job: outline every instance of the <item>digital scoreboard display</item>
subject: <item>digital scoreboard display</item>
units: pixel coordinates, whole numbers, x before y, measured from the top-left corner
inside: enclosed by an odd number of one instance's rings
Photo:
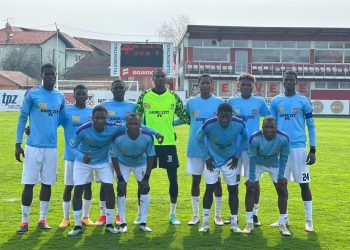
[[[162,68],[163,64],[163,44],[121,44],[120,52],[120,67],[147,67]]]

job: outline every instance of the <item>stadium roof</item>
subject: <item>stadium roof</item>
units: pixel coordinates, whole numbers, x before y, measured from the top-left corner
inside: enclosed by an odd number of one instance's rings
[[[110,55],[111,51],[111,41],[95,39],[87,38],[74,37],[74,38],[87,46],[88,46],[96,52],[100,54],[101,55]]]
[[[25,74],[21,72],[17,71],[0,71],[0,76],[8,80],[14,84],[19,86],[22,88],[31,87],[41,85],[41,83],[33,78],[32,78]]]
[[[3,29],[0,29],[0,45],[39,45],[45,43],[47,40],[56,35],[56,31],[48,31],[32,29],[12,26],[9,26]],[[59,37],[66,45],[69,49],[73,49],[83,51],[92,51],[92,49],[87,46],[69,35],[59,31]]]
[[[105,56],[96,56],[88,55],[78,62],[70,69],[65,73],[66,78],[69,79],[74,79],[74,77],[83,76],[109,76],[110,74],[110,57],[109,55]]]

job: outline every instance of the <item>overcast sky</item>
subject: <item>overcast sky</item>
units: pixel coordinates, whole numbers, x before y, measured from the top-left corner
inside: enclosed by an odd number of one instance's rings
[[[15,26],[54,30],[56,22],[60,30],[74,36],[104,39],[113,41],[156,40],[155,34],[157,29],[166,21],[174,17],[184,14],[189,16],[195,24],[202,25],[251,26],[292,26],[297,27],[301,26],[316,27],[350,27],[350,0],[224,0],[122,0],[100,0],[96,1],[80,0],[59,0],[55,1],[43,0],[0,0],[0,28],[4,27],[8,17],[11,25]]]

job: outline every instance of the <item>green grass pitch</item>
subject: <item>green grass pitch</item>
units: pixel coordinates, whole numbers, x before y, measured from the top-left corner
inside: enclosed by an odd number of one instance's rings
[[[165,171],[158,168],[152,172],[150,183],[151,187],[151,202],[148,221],[149,226],[154,230],[150,233],[143,233],[132,223],[137,211],[136,189],[135,180],[132,176],[128,189],[127,208],[128,233],[121,235],[105,234],[103,227],[93,227],[85,228],[83,235],[75,237],[68,237],[67,233],[71,229],[61,230],[57,227],[62,218],[62,201],[64,164],[62,159],[63,145],[63,131],[59,128],[59,156],[58,183],[52,188],[52,197],[48,217],[48,223],[54,228],[49,232],[43,232],[37,231],[35,226],[39,216],[39,203],[38,198],[39,186],[35,186],[34,197],[30,217],[30,225],[29,232],[22,236],[15,234],[21,219],[21,208],[20,204],[22,188],[20,181],[21,177],[22,165],[15,161],[14,155],[15,135],[18,113],[8,113],[2,112],[0,116],[1,132],[0,149],[0,171],[1,175],[0,190],[0,249],[58,249],[82,248],[89,249],[138,249],[142,248],[163,249],[171,248],[176,249],[270,249],[350,249],[350,173],[349,169],[350,135],[350,118],[316,118],[317,132],[317,163],[311,169],[315,233],[305,233],[304,228],[304,210],[300,195],[300,190],[297,184],[293,183],[289,184],[289,216],[292,224],[290,228],[293,235],[289,237],[282,237],[277,229],[267,226],[278,218],[277,197],[268,174],[264,176],[261,185],[261,197],[259,215],[262,225],[249,235],[231,233],[229,226],[214,226],[211,212],[211,232],[204,234],[198,233],[198,226],[191,227],[186,224],[192,215],[190,190],[191,182],[191,176],[185,174],[186,162],[186,149],[188,128],[184,126],[176,128],[178,138],[177,145],[181,165],[178,172],[179,188],[179,195],[177,215],[182,224],[178,226],[172,226],[168,224],[169,209],[168,183]],[[243,180],[240,185],[240,196],[239,223],[241,228],[245,227],[244,186]],[[99,214],[98,201],[99,185],[93,184],[93,202],[91,212],[91,219],[96,220]],[[229,213],[226,184],[223,184],[223,217],[228,219]],[[201,188],[201,195],[205,191],[203,182]]]

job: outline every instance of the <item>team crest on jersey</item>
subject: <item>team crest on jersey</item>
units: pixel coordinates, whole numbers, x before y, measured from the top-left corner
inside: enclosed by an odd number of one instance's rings
[[[192,115],[196,118],[199,116],[199,111],[192,111]]]
[[[72,116],[72,121],[80,121],[80,116]]]
[[[108,112],[108,116],[116,116],[116,111],[111,110],[109,111]]]
[[[256,109],[252,109],[254,110],[251,110],[251,115],[256,116],[258,112]]]
[[[144,103],[144,108],[146,109],[150,109],[151,108],[151,104],[149,103]]]
[[[278,107],[277,110],[279,114],[280,112],[280,114],[284,112],[284,107]]]
[[[299,108],[293,108],[292,112],[293,114],[297,114],[299,112]]]
[[[128,155],[128,151],[126,150],[120,150],[121,154],[126,155]]]
[[[176,108],[175,107],[175,104],[171,104],[170,107],[172,109]]]
[[[240,114],[240,110],[238,109],[233,109],[233,111],[235,115],[239,115]]]
[[[39,103],[38,106],[40,109],[47,109],[47,104],[43,102],[44,103]]]

